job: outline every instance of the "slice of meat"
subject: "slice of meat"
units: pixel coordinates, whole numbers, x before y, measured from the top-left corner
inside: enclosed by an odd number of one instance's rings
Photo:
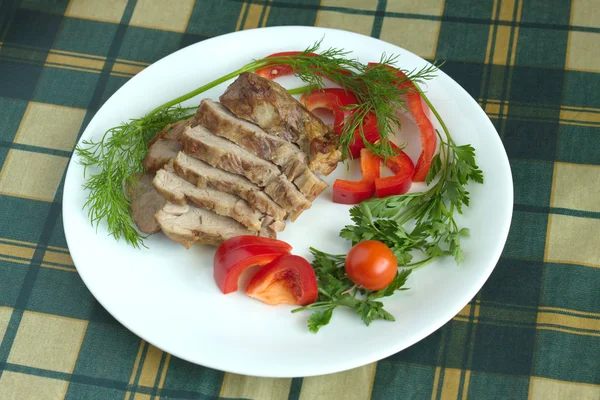
[[[151,234],[161,230],[153,215],[159,210],[162,209],[167,201],[157,192],[152,184],[155,173],[137,173],[137,181],[135,185],[127,185],[126,190],[127,194],[131,200],[130,209],[133,218],[136,225],[140,231],[147,234]]]
[[[232,218],[248,228],[255,231],[261,231],[264,214],[252,209],[246,201],[234,195],[210,188],[199,188],[172,173],[165,170],[159,170],[153,180],[153,184],[157,191],[166,198],[169,202],[180,205],[183,205],[189,202],[197,206],[214,212],[220,215]]]
[[[242,73],[225,91],[220,100],[226,107],[239,117],[255,123],[266,131],[299,145],[304,152],[309,155],[310,162],[309,166],[312,171],[326,175],[332,172],[341,158],[341,153],[338,148],[338,137],[327,128],[323,122],[311,113],[289,94],[282,86],[275,82],[258,76],[252,73]]]
[[[212,132],[237,144],[244,149],[258,157],[271,162],[280,167],[283,172],[299,189],[305,195],[312,200],[328,187],[326,183],[308,168],[307,157],[297,146],[278,136],[270,134],[254,124],[238,118],[222,105],[209,99],[203,99],[197,111],[195,122],[202,125]]]
[[[191,117],[187,119],[168,124],[159,132],[155,135],[149,143],[149,150],[142,164],[147,171],[156,171],[160,169],[173,158],[174,158],[181,149],[180,139],[185,129],[191,125],[195,121],[195,117]]]
[[[182,139],[185,152],[204,161],[213,166],[236,174],[245,176],[252,182],[263,187],[269,182],[277,177],[280,173],[279,169],[271,163],[253,155],[233,143],[214,134],[201,125],[185,130]]]
[[[168,202],[163,208],[157,211],[154,217],[162,230],[170,239],[179,243],[189,249],[192,244],[206,244],[217,246],[224,241],[235,236],[246,235],[256,236],[258,232],[254,231],[248,229],[231,218],[221,216],[207,210],[187,205],[176,205]]]
[[[260,158],[270,161],[284,169],[289,163],[291,175],[286,175],[293,181],[300,167],[307,162],[307,156],[296,146],[284,139],[266,132],[256,125],[245,120],[238,118],[222,105],[209,99],[203,99],[196,113],[195,122],[202,125],[212,132],[237,144]]]
[[[240,175],[236,175],[214,167],[196,158],[190,156],[185,153],[179,152],[174,160],[173,166],[176,174],[191,183],[199,187],[203,188],[208,186],[222,191],[236,195],[247,201],[252,207],[266,214],[271,216],[276,220],[284,220],[286,216],[286,211],[277,204],[256,185]]]
[[[271,215],[266,215],[263,220],[262,226],[263,226],[260,236],[267,236],[271,232],[275,233],[276,232],[280,232],[284,230],[286,226],[285,222],[281,220],[275,220]],[[264,234],[266,229],[267,235]],[[274,235],[269,237],[275,237]]]
[[[167,124],[164,128],[153,137],[149,144],[150,145],[154,144],[158,139],[172,140],[178,141],[186,128],[194,123],[194,116],[187,119],[175,122],[171,124]]]
[[[147,154],[142,164],[146,171],[156,171],[160,169],[172,159],[176,156],[178,152],[182,149],[182,144],[174,140],[166,139],[158,139],[151,145]]]
[[[293,222],[306,209],[310,208],[311,204],[305,197],[300,194],[284,175],[280,175],[268,183],[264,188],[264,192],[272,198],[276,203],[280,205],[290,213],[290,218]]]
[[[217,136],[199,124],[193,128],[187,128],[182,137],[184,151],[194,157],[198,158],[214,167],[245,177],[253,183],[264,188],[265,193],[271,197],[276,203],[289,212],[301,211],[310,208],[311,204],[285,176],[281,174],[277,166],[257,157],[229,141]]]

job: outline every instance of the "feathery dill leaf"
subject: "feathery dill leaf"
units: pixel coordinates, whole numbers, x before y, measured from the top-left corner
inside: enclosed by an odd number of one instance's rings
[[[191,108],[182,108],[180,104],[243,73],[278,64],[290,65],[300,79],[307,83],[306,90],[324,87],[324,77],[355,93],[359,102],[349,117],[341,136],[341,149],[345,159],[356,128],[360,131],[368,148],[376,154],[385,158],[394,154],[389,139],[393,132],[400,124],[395,112],[397,107],[405,107],[395,74],[383,67],[370,67],[349,56],[350,52],[342,49],[330,48],[315,56],[310,54],[320,50],[321,40],[296,55],[266,58],[255,60],[240,68],[155,108],[144,116],[110,129],[98,141],[90,140],[84,141],[74,149],[82,164],[92,173],[86,177],[84,188],[88,190],[88,199],[85,205],[93,225],[97,226],[101,221],[106,220],[109,233],[117,240],[123,237],[127,242],[135,247],[142,245],[144,237],[135,229],[129,210],[130,202],[123,190],[123,182],[135,184],[135,173],[142,171],[141,163],[148,151],[147,145],[151,138],[166,125],[188,117]],[[373,145],[365,141],[361,123],[370,112],[376,114],[381,140]],[[437,70],[433,65],[421,70],[408,73],[408,79],[418,82],[430,79]],[[383,55],[379,62],[393,66],[398,57]]]
[[[400,126],[400,121],[397,115],[397,109],[406,109],[406,103],[403,96],[409,89],[403,87],[402,82],[408,80],[418,83],[422,83],[434,77],[439,67],[432,63],[418,70],[404,71],[407,78],[399,78],[394,71],[386,66],[395,66],[399,55],[382,55],[378,63],[373,65],[364,64],[354,58],[349,58],[350,51],[332,48],[315,55],[321,43],[317,42],[299,54],[267,58],[268,65],[290,65],[295,75],[312,88],[322,88],[326,85],[323,77],[336,83],[344,89],[354,93],[359,103],[348,107],[350,112],[345,121],[340,137],[340,147],[344,159],[348,158],[350,144],[354,138],[354,132],[358,130],[367,148],[380,157],[387,158],[396,155],[390,144],[390,138]],[[370,112],[376,115],[380,140],[376,143],[371,143],[366,140],[362,128],[365,119]]]
[[[88,191],[88,197],[84,207],[88,209],[88,215],[93,225],[97,226],[102,220],[106,220],[109,228],[109,233],[116,239],[123,237],[127,243],[136,248],[143,244],[143,238],[134,227],[132,216],[129,209],[129,201],[124,190],[124,184],[136,185],[136,172],[143,172],[142,162],[148,150],[147,144],[155,134],[164,128],[167,124],[191,117],[190,108],[176,107],[171,107],[144,118],[133,119],[122,125],[109,129],[99,141],[85,140],[74,150],[80,158],[79,162],[84,166],[84,175],[88,176],[83,188]]]

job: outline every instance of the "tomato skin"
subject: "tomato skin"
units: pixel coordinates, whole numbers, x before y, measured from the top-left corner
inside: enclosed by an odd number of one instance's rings
[[[373,240],[368,240],[356,244],[349,252],[346,258],[345,265],[345,269],[348,276],[354,283],[366,289],[374,291],[383,289],[391,283],[397,274],[397,261],[393,253],[384,243]]]
[[[229,253],[237,249],[244,247],[260,247],[264,246],[273,247],[281,247],[288,250],[288,254],[292,251],[292,246],[280,240],[270,238],[255,236],[241,235],[229,239],[225,241],[218,247],[214,257],[214,262],[216,263]]]

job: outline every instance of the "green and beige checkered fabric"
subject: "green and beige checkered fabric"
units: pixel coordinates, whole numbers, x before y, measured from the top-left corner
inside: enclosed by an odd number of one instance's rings
[[[0,399],[208,399],[225,398],[282,399],[600,399],[600,0],[218,0],[0,0]],[[62,228],[61,201],[65,170],[77,137],[105,100],[131,77],[151,63],[184,46],[235,30],[276,25],[312,25],[345,29],[380,38],[403,47],[427,59],[446,60],[443,69],[478,100],[495,125],[509,155],[515,183],[514,219],[506,247],[492,276],[472,302],[444,327],[411,348],[371,365],[334,375],[291,379],[265,379],[235,375],[189,364],[145,343],[116,322],[93,298],[79,277],[70,258]]]

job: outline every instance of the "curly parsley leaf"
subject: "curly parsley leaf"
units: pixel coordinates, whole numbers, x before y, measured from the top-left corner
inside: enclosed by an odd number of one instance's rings
[[[483,183],[483,175],[476,163],[474,148],[469,145],[456,146],[444,126],[447,137],[446,141],[438,134],[440,141],[440,151],[432,160],[431,168],[426,180],[428,184],[438,177],[438,181],[425,192],[415,193],[365,201],[349,210],[353,225],[347,225],[340,231],[340,236],[354,244],[366,240],[379,240],[390,248],[396,257],[399,265],[412,268],[417,268],[441,256],[452,255],[457,263],[464,262],[464,254],[461,245],[461,237],[467,235],[469,230],[460,229],[455,220],[455,211],[462,214],[463,206],[469,206],[470,200],[466,187],[469,182]]]
[[[387,297],[393,295],[396,291],[401,290],[407,290],[409,289],[404,287],[411,272],[410,268],[405,270],[399,271],[393,281],[385,288],[378,291],[372,292],[368,295],[368,299],[371,300],[378,299],[383,297]]]
[[[314,311],[311,315],[308,320],[308,327],[311,332],[316,333],[322,327],[328,324],[330,321],[335,307],[333,306],[328,308],[323,311]]]
[[[393,316],[383,308],[383,303],[376,300],[392,295],[399,290],[407,290],[404,286],[412,270],[400,270],[393,281],[384,289],[377,291],[369,291],[363,288],[358,288],[347,276],[344,269],[345,255],[333,255],[311,248],[310,250],[314,257],[312,264],[317,278],[319,295],[315,303],[293,310],[295,312],[306,310],[314,310],[308,320],[308,327],[310,331],[316,333],[322,327],[328,324],[331,319],[334,309],[338,307],[344,307],[354,310],[367,326],[376,319],[381,319],[391,321],[395,320]]]

